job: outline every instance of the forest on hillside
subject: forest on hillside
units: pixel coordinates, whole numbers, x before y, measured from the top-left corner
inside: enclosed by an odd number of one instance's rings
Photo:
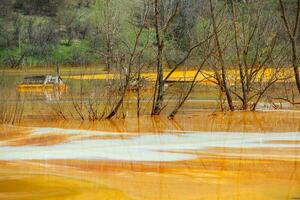
[[[18,68],[22,66],[63,64],[68,65],[81,65],[101,63],[106,63],[108,67],[121,57],[128,53],[128,46],[133,45],[140,27],[144,26],[138,46],[145,49],[141,58],[144,63],[151,63],[155,58],[157,43],[155,35],[155,10],[154,1],[148,0],[1,0],[0,9],[0,65]],[[208,0],[166,0],[158,2],[161,30],[167,22],[169,27],[163,32],[164,44],[164,52],[167,58],[163,58],[164,62],[168,61],[174,63],[181,60],[194,45],[207,38],[212,32],[210,9]],[[260,50],[266,51],[272,42],[276,42],[274,49],[274,54],[282,54],[282,47],[286,55],[292,50],[284,45],[289,41],[281,17],[280,7],[278,1],[270,0],[262,1],[236,1],[236,7],[237,11],[236,22],[240,30],[239,40],[245,44],[245,40],[249,39],[249,34],[255,30],[252,41],[253,45],[249,48],[249,60],[255,56],[255,50],[254,46],[258,45]],[[213,1],[221,45],[226,46],[225,61],[229,65],[235,64],[234,31],[231,14],[231,1]],[[293,20],[296,16],[297,2],[293,0],[284,1],[287,18]],[[185,64],[192,65],[202,62],[197,48],[191,58],[186,60]],[[199,51],[208,49],[207,44],[203,45]],[[166,22],[169,18],[173,14],[171,21]],[[268,61],[270,65],[274,64]]]

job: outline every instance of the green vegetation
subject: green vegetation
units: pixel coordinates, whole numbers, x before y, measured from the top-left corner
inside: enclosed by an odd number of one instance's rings
[[[133,1],[127,0],[52,0],[50,1],[38,0],[31,1],[27,0],[4,0],[0,8],[0,27],[1,31],[0,36],[0,65],[15,68],[23,66],[46,65],[60,64],[69,65],[78,65],[102,63],[108,63],[109,59],[113,59],[114,55],[107,54],[125,54],[122,52],[115,53],[116,50],[126,51],[127,46],[124,42],[132,44],[135,38],[135,29],[140,26],[142,15],[146,6],[150,1],[137,0]],[[181,10],[177,12],[175,17],[166,36],[166,52],[169,56],[170,61],[175,62],[183,56],[184,52],[188,50],[192,42],[203,36],[203,31],[210,28],[210,19],[206,0],[181,0]],[[248,7],[248,14],[238,17],[238,21],[243,21],[250,20],[248,16],[260,9],[262,17],[268,19],[271,13],[278,20],[274,14],[278,7],[277,1],[272,0],[259,3],[254,5],[239,3],[239,9],[244,10]],[[149,32],[143,34],[141,41],[142,45],[155,43],[155,35],[153,24],[154,17],[151,12],[148,16],[146,25]],[[143,56],[146,61],[152,61],[154,53],[152,48],[148,48]],[[166,15],[175,3],[170,2],[165,5],[161,5]],[[289,1],[287,6],[291,8],[292,13],[297,1]],[[200,61],[195,58],[190,59],[190,64],[196,64]],[[224,2],[219,0],[218,7],[222,9]],[[223,20],[230,22],[230,16],[225,15]]]
[[[48,1],[38,0],[31,1],[27,0],[4,0],[0,8],[0,27],[1,31],[0,36],[0,65],[15,68],[25,66],[63,64],[68,65],[76,65],[100,63],[105,63],[110,51],[122,50],[126,50],[127,47],[124,42],[133,44],[135,37],[135,28],[140,27],[141,14],[145,6],[143,1],[117,0],[65,0],[61,1],[55,0]],[[202,5],[197,1],[186,1],[185,10],[177,15],[175,21],[171,27],[172,31],[168,35],[168,46],[171,50],[174,60],[183,51],[187,49],[190,41],[186,34],[186,31],[192,30],[196,23],[195,7],[193,15],[188,15],[189,9],[196,5],[197,8]],[[152,43],[155,36],[151,26],[151,18],[147,26],[149,33],[143,33],[142,41],[145,45],[149,40],[149,34],[152,35]],[[149,48],[143,57],[147,60],[150,60],[154,53]]]

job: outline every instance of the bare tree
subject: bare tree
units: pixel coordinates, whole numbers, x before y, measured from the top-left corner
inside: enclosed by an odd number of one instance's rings
[[[218,61],[221,67],[221,76],[218,78],[220,85],[225,92],[227,98],[227,102],[230,109],[232,112],[234,109],[234,107],[232,99],[232,95],[230,89],[230,88],[228,85],[226,72],[226,68],[223,54],[223,50],[220,43],[219,37],[218,28],[216,20],[214,4],[213,4],[212,0],[209,0],[210,13],[211,17],[212,24],[215,41],[215,45],[217,50],[217,55]]]
[[[165,4],[164,6],[164,1],[158,0],[154,0],[154,24],[156,40],[155,39],[156,49],[156,63],[157,77],[155,85],[155,89],[153,97],[152,110],[151,115],[159,115],[164,107],[163,102],[164,104],[165,90],[165,85],[174,72],[188,60],[190,59],[193,53],[209,40],[213,36],[211,35],[200,41],[192,41],[189,47],[186,51],[184,56],[175,62],[171,62],[167,55],[165,46],[167,34],[171,31],[169,30],[175,18],[182,8],[181,5],[182,2],[179,0],[173,1],[172,0],[168,8]],[[164,78],[164,70],[163,65],[165,61],[168,68],[171,69]]]
[[[180,0],[176,0],[175,4],[175,8],[171,7],[169,12],[163,10],[163,1],[159,0],[154,0],[154,22],[156,41],[156,63],[157,77],[153,99],[153,103],[151,115],[159,115],[162,109],[163,105],[164,96],[165,90],[165,83],[163,75],[163,54],[165,42],[165,37],[171,23],[178,12],[178,11],[180,7]],[[164,15],[168,15],[165,19]]]
[[[297,4],[296,19],[294,20],[294,24],[290,24],[292,23],[288,21],[288,16],[287,18],[286,10],[284,4],[282,0],[278,0],[280,7],[281,15],[289,40],[292,50],[292,60],[294,73],[296,84],[299,92],[300,94],[300,84],[299,65],[299,52],[296,42],[299,30],[300,12],[300,0],[297,0]]]
[[[211,16],[214,35],[215,50],[216,54],[213,54],[213,58],[210,62],[211,68],[212,66],[215,76],[207,75],[207,77],[220,87],[220,97],[221,107],[223,110],[223,93],[225,93],[226,99],[230,110],[238,109],[245,110],[255,110],[258,104],[265,96],[267,92],[274,84],[287,78],[283,73],[282,65],[279,64],[283,57],[283,50],[278,44],[278,27],[276,21],[273,16],[273,11],[264,11],[266,4],[254,2],[250,3],[240,2],[238,4],[237,0],[232,0],[230,4],[220,5],[220,12],[214,12],[213,1],[210,1],[210,9],[211,13],[217,13]],[[219,34],[214,30],[222,30]],[[226,81],[224,83],[224,76]]]
[[[238,65],[239,79],[235,82],[232,92],[242,103],[241,110],[255,110],[258,104],[272,86],[280,80],[286,79],[286,76],[280,75],[283,69],[281,64],[279,64],[283,57],[282,55],[283,49],[277,47],[278,41],[278,36],[277,32],[278,28],[276,19],[272,19],[273,13],[264,11],[264,4],[249,3],[245,8],[242,6],[239,12],[236,0],[233,0],[231,4],[231,16],[233,31],[234,43],[237,61],[232,63]],[[242,16],[244,20],[238,22],[237,17]]]
[[[122,105],[123,104],[126,93],[130,84],[135,77],[135,74],[132,69],[134,64],[136,64],[140,59],[144,51],[145,47],[145,46],[140,47],[141,37],[145,28],[145,22],[148,15],[148,9],[145,9],[145,13],[143,13],[143,19],[140,23],[138,31],[135,33],[135,37],[134,42],[132,47],[124,41],[123,41],[129,52],[129,56],[125,56],[125,54],[122,55],[120,59],[119,64],[121,68],[121,74],[125,77],[120,79],[121,82],[119,90],[120,91],[120,97],[111,111],[107,116],[106,119],[110,119],[114,117],[117,113],[119,109]],[[138,67],[138,76],[140,72],[140,67]]]
[[[105,53],[106,61],[106,67],[109,72],[114,59],[114,52],[113,52],[115,36],[114,36],[117,31],[118,27],[118,23],[116,22],[116,18],[117,12],[112,9],[111,0],[105,0],[105,9],[103,9],[104,24],[103,28],[105,29],[104,34],[105,32],[105,37],[106,55]]]
[[[98,0],[93,7],[94,9],[94,16],[92,16],[93,23],[95,24],[95,35],[97,42],[101,44],[100,53],[105,59],[105,67],[109,73],[115,63],[115,52],[117,48],[118,44],[118,39],[120,32],[120,14],[117,9],[114,0]]]
[[[187,100],[191,94],[194,88],[197,84],[198,83],[197,80],[198,76],[203,68],[206,62],[211,55],[212,52],[211,52],[207,55],[205,55],[203,60],[200,65],[199,65],[195,74],[185,94],[181,94],[181,98],[179,100],[177,104],[171,113],[169,114],[168,118],[170,119],[174,119],[175,116]]]

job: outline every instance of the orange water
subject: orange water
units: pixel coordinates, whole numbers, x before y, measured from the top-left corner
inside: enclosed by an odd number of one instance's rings
[[[63,121],[26,121],[17,126],[0,126],[0,183],[0,199],[140,199],[144,200],[161,199],[181,200],[191,199],[300,199],[300,147],[299,149],[300,138],[296,137],[285,140],[271,138],[271,134],[278,132],[286,133],[291,131],[299,135],[300,129],[300,112],[263,112],[255,113],[247,112],[225,113],[201,113],[192,115],[178,116],[175,121],[170,121],[164,118],[149,118],[106,121],[92,123],[73,121],[67,123]],[[156,135],[160,137],[166,134],[176,135],[191,131],[215,134],[220,131],[226,131],[230,134],[239,132],[244,134],[246,138],[252,134],[262,134],[266,139],[270,134],[270,140],[262,143],[270,144],[270,146],[261,148],[245,146],[243,138],[238,144],[239,148],[226,148],[219,146],[178,152],[197,156],[197,158],[184,160],[166,162],[118,160],[88,159],[49,159],[31,160],[25,157],[21,160],[3,160],[4,156],[2,146],[13,148],[54,148],[58,145],[66,145],[74,141],[83,142],[87,140],[98,141],[120,140],[125,142],[134,137],[140,137],[146,135]],[[42,128],[59,128],[57,132],[37,135],[32,134],[35,127]],[[109,132],[108,136],[92,135],[98,131]],[[74,152],[87,150],[79,147]],[[82,131],[81,135],[71,130]],[[138,148],[143,144],[136,144]],[[292,146],[279,146],[287,144]],[[70,134],[65,134],[66,129]],[[118,148],[116,145],[110,148]],[[92,131],[89,136],[88,131]]]

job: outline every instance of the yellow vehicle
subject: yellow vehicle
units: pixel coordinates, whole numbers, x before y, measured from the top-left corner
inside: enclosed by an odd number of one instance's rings
[[[63,82],[60,76],[44,75],[42,76],[31,76],[25,77],[22,83],[17,85],[17,90],[21,92],[34,91],[45,91],[54,90],[65,91],[67,88],[65,84]]]

